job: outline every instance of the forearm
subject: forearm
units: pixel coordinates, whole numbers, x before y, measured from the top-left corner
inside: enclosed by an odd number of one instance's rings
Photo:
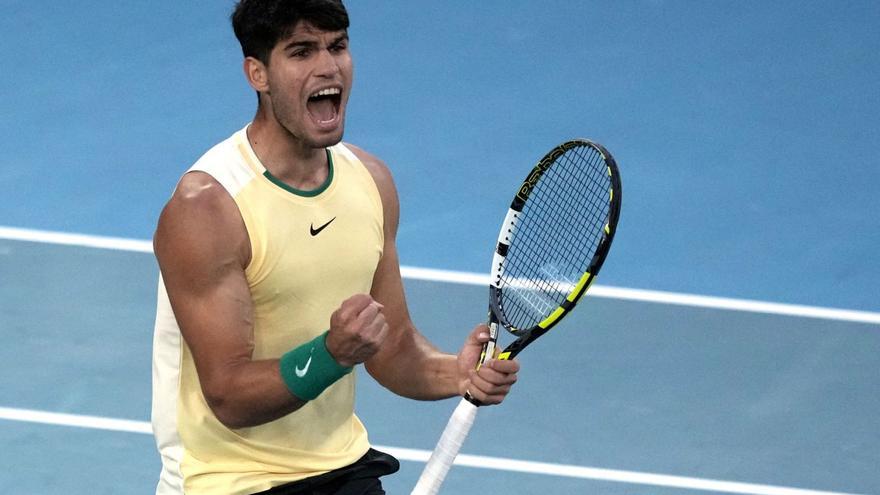
[[[269,360],[249,361],[228,365],[216,378],[203,381],[202,388],[207,402],[220,422],[232,429],[256,426],[273,421],[296,411],[306,403],[291,393],[281,377],[279,360]]]
[[[435,348],[413,328],[403,333],[405,337],[390,345],[366,363],[367,371],[384,387],[399,395],[416,400],[437,400],[460,395],[460,387],[456,355],[443,353]]]
[[[231,427],[253,426],[275,420],[300,408],[305,402],[316,399],[329,387],[352,371],[352,367],[341,366],[327,348],[326,339],[329,334],[325,333],[283,354],[279,360],[252,361],[248,359],[241,359],[221,368],[219,375],[225,379],[214,381],[216,387],[204,389],[212,391],[209,402],[220,420]]]

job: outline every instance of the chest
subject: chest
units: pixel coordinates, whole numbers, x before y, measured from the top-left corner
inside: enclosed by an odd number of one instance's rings
[[[356,188],[348,188],[320,201],[310,202],[292,202],[279,198],[275,201],[268,201],[258,214],[262,220],[252,222],[254,228],[248,228],[254,255],[248,275],[254,301],[258,304],[294,303],[323,312],[335,307],[343,300],[356,293],[369,292],[375,270],[383,251],[382,212],[369,192]]]

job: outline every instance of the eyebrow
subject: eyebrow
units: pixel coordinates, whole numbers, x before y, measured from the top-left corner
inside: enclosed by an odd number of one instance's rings
[[[295,48],[303,47],[308,48],[312,48],[318,46],[318,42],[313,40],[293,40],[284,46],[285,51]],[[346,41],[350,38],[347,33],[341,34],[330,42],[329,46],[333,46],[338,44],[341,42]]]

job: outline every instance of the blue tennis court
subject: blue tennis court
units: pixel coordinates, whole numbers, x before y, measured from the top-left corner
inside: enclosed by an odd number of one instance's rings
[[[880,4],[873,2],[511,2],[491,0],[472,5],[429,2],[349,2],[356,75],[345,138],[385,158],[395,175],[403,206],[399,242],[410,309],[423,332],[443,350],[457,351],[465,332],[485,316],[484,276],[509,193],[536,159],[562,139],[583,135],[607,145],[621,165],[625,207],[614,247],[598,283],[576,312],[520,358],[524,369],[508,403],[481,412],[443,493],[599,493],[880,494],[880,307],[876,294],[880,240],[880,101],[875,83],[880,75]],[[148,247],[157,216],[180,175],[205,149],[242,126],[253,114],[254,98],[240,74],[240,54],[227,22],[232,1],[124,3],[89,0],[73,3],[6,0],[0,26],[4,67],[0,92],[0,331],[7,344],[0,349],[1,492],[31,494],[151,494],[160,464],[149,429],[151,341],[158,269]],[[408,493],[456,402],[420,403],[397,398],[360,375],[358,411],[374,442],[399,456],[403,469],[384,483],[389,493]]]
[[[779,488],[788,487],[838,493],[877,493],[878,396],[876,371],[880,365],[880,314],[833,311],[819,317],[783,315],[790,307],[770,307],[774,313],[724,309],[673,304],[633,291],[609,297],[599,286],[584,308],[545,337],[543,351],[524,354],[522,379],[505,406],[483,409],[463,453],[495,458],[487,464],[514,471],[463,466],[452,470],[446,493],[463,493],[490,488],[525,494],[547,489],[556,493],[677,493],[694,488],[713,493],[808,494]],[[86,239],[6,229],[0,244],[4,333],[13,344],[1,349],[4,402],[0,414],[4,465],[13,466],[0,480],[4,488],[22,493],[149,493],[160,467],[148,426],[151,334],[156,267],[145,243],[128,245],[112,239]],[[397,398],[362,375],[358,410],[376,444],[387,447],[404,460],[401,473],[387,481],[388,493],[408,493],[455,403],[420,403]],[[484,289],[465,274],[408,270],[407,287],[414,318],[439,346],[453,352],[460,344],[460,335],[447,329],[466,327],[484,313]],[[522,434],[499,442],[511,429],[519,429]],[[108,245],[111,249],[82,246],[87,243]],[[516,466],[496,458],[523,460]],[[7,239],[39,238],[40,242]]]

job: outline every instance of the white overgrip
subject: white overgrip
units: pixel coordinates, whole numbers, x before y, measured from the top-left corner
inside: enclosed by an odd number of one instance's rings
[[[474,422],[478,407],[463,398],[456,408],[446,426],[411,495],[435,495],[442,484]]]

